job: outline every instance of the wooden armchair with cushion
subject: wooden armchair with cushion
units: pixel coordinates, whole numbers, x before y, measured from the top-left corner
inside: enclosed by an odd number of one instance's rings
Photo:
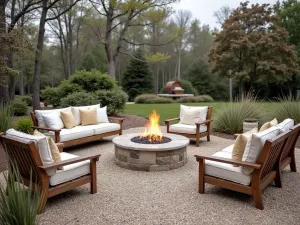
[[[29,185],[31,180],[34,188],[38,188],[41,195],[41,201],[39,213],[43,213],[44,212],[47,199],[54,196],[90,182],[91,194],[97,193],[96,162],[99,160],[100,154],[96,154],[82,157],[68,153],[63,152],[62,144],[56,143],[59,148],[61,158],[61,162],[53,162],[52,158],[49,156],[50,154],[45,147],[46,145],[46,137],[38,137],[31,135],[23,134],[25,135],[20,135],[21,132],[12,131],[5,135],[0,135],[0,139],[4,147],[5,152],[10,161],[12,162],[19,171],[21,175],[23,184],[27,186]]]
[[[171,119],[165,120],[165,123],[167,127],[167,133],[179,134],[187,137],[188,138],[192,138],[196,139],[196,146],[199,147],[200,142],[200,138],[207,137],[207,141],[210,141],[210,127],[211,123],[212,107],[206,107],[208,106],[203,107],[187,106],[181,105],[180,110],[180,117]],[[170,124],[176,121],[180,121],[176,124]]]
[[[280,170],[280,165],[279,160],[289,138],[293,134],[291,130],[285,132],[281,134],[278,128],[273,128],[266,131],[252,135],[252,142],[249,146],[249,151],[245,150],[247,153],[246,157],[243,156],[244,161],[234,160],[231,159],[231,153],[226,152],[226,148],[220,152],[215,153],[211,156],[199,155],[195,155],[196,159],[199,163],[199,193],[204,193],[206,183],[214,185],[253,196],[256,208],[263,209],[262,191],[274,180],[277,187],[281,187]]]

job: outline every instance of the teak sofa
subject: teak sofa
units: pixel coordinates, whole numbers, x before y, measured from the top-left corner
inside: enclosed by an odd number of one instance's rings
[[[203,155],[195,155],[196,159],[199,163],[199,193],[203,194],[205,190],[205,183],[214,185],[253,196],[256,208],[263,209],[262,191],[272,182],[274,181],[277,187],[282,187],[281,178],[281,170],[290,164],[292,172],[296,170],[294,154],[294,148],[300,132],[300,126],[299,124],[293,127],[290,126],[283,130],[279,123],[278,127],[270,128],[270,130],[263,131],[260,137],[268,138],[264,142],[262,149],[257,151],[257,159],[252,162],[246,161],[239,161],[231,159],[231,152],[233,146],[229,146],[221,151],[216,153],[211,156]],[[271,134],[273,131],[273,137],[270,138],[265,136]],[[278,129],[278,134],[274,133]],[[243,172],[246,168],[246,173]]]
[[[45,126],[45,122],[41,124],[41,121],[37,117],[37,113],[49,113],[61,110],[66,110],[74,108],[80,108],[78,107],[70,107],[62,109],[46,110],[42,110],[31,112],[31,116],[33,123],[33,129],[41,130],[45,132],[44,134],[53,138],[56,143],[64,143],[64,148],[85,143],[102,139],[102,138],[114,135],[122,135],[122,126],[124,119],[116,117],[108,117],[108,119],[112,121],[116,121],[116,123],[106,122],[108,123],[101,123],[96,125],[92,125],[82,126],[79,124],[75,127],[68,129],[63,128],[61,129],[56,129],[50,128]],[[99,105],[94,105],[94,107]],[[99,107],[100,109],[100,104]],[[88,107],[90,106],[85,106]]]
[[[46,205],[47,199],[54,196],[90,182],[91,195],[97,193],[96,163],[101,155],[99,154],[92,154],[80,157],[72,154],[63,152],[63,144],[57,143],[61,155],[62,161],[57,163],[53,162],[48,164],[43,163],[43,158],[41,154],[41,146],[35,140],[26,139],[30,135],[24,134],[24,138],[14,135],[19,133],[12,130],[13,135],[0,135],[0,140],[3,144],[4,150],[11,163],[13,163],[15,168],[19,171],[24,185],[29,186],[31,181],[34,188],[38,188],[41,197],[40,204],[39,213],[43,213]],[[61,167],[65,167],[65,170],[56,170]],[[8,182],[15,182],[9,178]],[[47,137],[42,137],[42,139]]]
[[[207,137],[207,141],[210,141],[210,127],[211,123],[212,107],[207,107],[207,111],[206,120],[196,122],[192,125],[188,125],[179,123],[175,124],[171,124],[171,123],[176,121],[180,121],[180,117],[171,119],[165,120],[165,123],[167,127],[167,133],[179,134],[188,138],[196,139],[196,146],[199,147],[200,142],[200,138],[205,137]]]

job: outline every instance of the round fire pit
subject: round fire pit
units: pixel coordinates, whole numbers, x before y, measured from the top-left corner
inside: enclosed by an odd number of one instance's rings
[[[116,137],[112,140],[115,146],[115,160],[117,165],[124,168],[133,170],[144,171],[162,171],[175,169],[181,167],[187,163],[187,156],[186,147],[189,143],[189,139],[183,136],[172,134],[163,134],[163,136],[167,142],[162,144],[158,144],[152,143],[148,144],[143,142],[143,140],[138,141],[139,143],[133,141],[137,141],[140,135],[139,133],[130,133],[132,134],[127,134]]]

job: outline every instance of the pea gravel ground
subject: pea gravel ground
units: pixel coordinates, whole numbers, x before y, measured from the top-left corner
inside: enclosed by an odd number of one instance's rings
[[[283,188],[277,188],[271,185],[264,191],[263,196],[265,210],[261,211],[255,208],[251,197],[243,194],[212,186],[206,184],[206,192],[203,196],[197,192],[197,172],[198,166],[193,154],[208,153],[213,153],[233,143],[233,140],[213,136],[210,143],[204,139],[198,149],[193,142],[188,146],[188,163],[183,167],[175,170],[159,172],[142,172],[129,170],[118,167],[114,162],[114,148],[110,139],[66,150],[71,153],[82,155],[87,155],[91,153],[102,153],[101,157],[97,167],[98,193],[93,195],[89,194],[89,184],[52,198],[48,202],[45,213],[41,217],[41,224],[53,225],[68,224],[135,224],[219,224],[300,224],[300,174],[291,172],[287,170],[283,172]],[[138,132],[143,128],[135,128],[124,131],[124,133]],[[297,150],[297,162],[300,166],[300,155]]]

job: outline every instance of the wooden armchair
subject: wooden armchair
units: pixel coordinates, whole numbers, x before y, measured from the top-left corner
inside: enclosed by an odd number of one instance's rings
[[[22,141],[17,141],[3,135],[0,135],[0,139],[4,147],[5,152],[10,160],[20,172],[22,179],[22,183],[27,186],[29,186],[31,178],[32,187],[39,189],[41,196],[41,201],[39,213],[43,213],[46,205],[47,199],[54,196],[90,182],[91,193],[93,194],[97,193],[96,164],[101,154],[97,154],[81,157],[74,156],[60,162],[43,165],[41,158],[34,142],[30,141],[26,142]],[[71,165],[77,169],[86,170],[77,177],[72,180],[67,174],[63,175],[64,170],[57,171],[53,176],[49,176],[48,171],[59,168],[59,167]],[[54,175],[56,180],[60,174],[60,176],[65,176],[65,182],[54,185],[53,184]],[[56,143],[62,155],[63,149],[63,145],[59,143]],[[70,155],[72,154],[64,153]]]
[[[196,139],[196,146],[199,147],[200,142],[200,138],[205,137],[207,137],[207,141],[210,141],[210,127],[211,123],[212,107],[208,107],[208,109],[206,119],[205,121],[196,122],[194,127],[188,126],[190,127],[185,128],[184,124],[182,129],[178,127],[177,128],[175,132],[173,128],[171,122],[180,121],[180,117],[176,118],[165,120],[165,123],[167,127],[167,133],[179,134],[188,138],[192,138]]]
[[[253,196],[255,203],[256,208],[263,210],[262,191],[274,180],[277,187],[281,187],[280,166],[279,160],[286,144],[291,134],[291,130],[278,136],[272,140],[268,140],[266,141],[262,150],[256,163],[251,163],[242,161],[238,161],[227,158],[212,156],[199,155],[195,155],[196,159],[199,163],[199,193],[203,194],[205,190],[205,183],[214,185],[235,191],[247,194]],[[216,162],[220,163],[224,165],[234,165],[242,167],[255,169],[249,176],[249,184],[247,185],[242,184],[232,181],[233,180],[222,179],[218,177],[207,174],[206,169],[208,169],[205,160],[209,160],[211,162]],[[231,168],[237,168],[236,166]]]

